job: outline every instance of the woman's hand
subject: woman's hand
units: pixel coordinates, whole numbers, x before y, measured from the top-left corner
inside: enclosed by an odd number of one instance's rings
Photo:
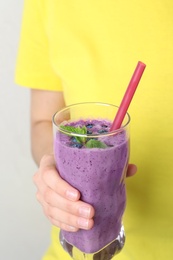
[[[55,163],[53,154],[51,155],[45,155],[40,162],[40,166],[33,178],[35,184],[37,188],[37,198],[43,208],[45,214],[52,224],[64,230],[69,231],[76,231],[79,229],[90,229],[93,227],[94,223],[93,219],[94,215],[94,209],[91,205],[81,201],[80,198],[80,192],[71,186],[65,181],[61,178],[55,167]],[[136,173],[137,169],[135,165],[130,164],[127,172],[127,177],[132,176]]]
[[[92,228],[93,224],[94,208],[90,205],[80,200],[80,195],[79,191],[74,188],[62,179],[56,169],[53,155],[45,155],[40,162],[40,166],[33,178],[34,182],[37,187],[37,198],[43,208],[44,213],[48,218],[52,224],[64,230],[71,231],[77,231],[79,228],[86,229],[86,230]]]

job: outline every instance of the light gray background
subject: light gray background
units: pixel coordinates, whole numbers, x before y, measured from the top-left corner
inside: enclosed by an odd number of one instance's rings
[[[14,74],[21,21],[23,4],[23,0],[0,0],[0,259],[5,260],[40,260],[43,253],[46,249],[49,243],[50,235],[50,225],[48,221],[43,215],[41,207],[35,199],[35,194],[36,190],[32,182],[32,176],[36,170],[36,167],[32,160],[30,153],[29,114],[29,90],[15,85],[14,80]]]

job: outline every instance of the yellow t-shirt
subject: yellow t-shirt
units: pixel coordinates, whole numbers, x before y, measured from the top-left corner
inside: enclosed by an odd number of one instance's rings
[[[138,174],[134,177],[127,180],[127,206],[124,218],[124,222],[126,233],[126,243],[123,251],[114,259],[125,260],[134,260],[173,259],[173,253],[172,249],[173,243],[173,169],[172,165],[173,135],[173,1],[167,0],[147,0],[143,1],[131,0],[120,1],[106,0],[62,0],[26,0],[25,4],[21,37],[16,72],[16,82],[21,85],[33,88],[57,91],[64,91],[65,99],[67,105],[78,102],[87,101],[96,101],[113,103],[119,105],[138,60],[143,61],[147,66],[139,86],[129,110],[131,117],[131,161],[138,165]],[[53,228],[53,239],[52,244],[44,260],[61,260],[70,258],[62,249],[57,238],[57,229]]]

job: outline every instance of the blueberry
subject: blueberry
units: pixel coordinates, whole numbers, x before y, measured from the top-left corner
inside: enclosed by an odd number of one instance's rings
[[[97,133],[104,133],[109,132],[105,129],[101,129],[97,131],[99,132]]]
[[[70,146],[74,148],[82,148],[83,145],[81,143],[75,142],[77,143],[71,143]]]
[[[77,141],[76,137],[72,136],[74,137],[71,137],[71,141],[75,143],[77,142]]]
[[[107,128],[108,126],[104,124],[102,126],[103,128]]]
[[[95,124],[89,123],[85,126],[88,128],[92,128],[94,125]]]

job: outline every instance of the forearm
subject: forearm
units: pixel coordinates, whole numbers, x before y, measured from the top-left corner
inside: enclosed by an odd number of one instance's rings
[[[37,165],[39,165],[41,159],[45,154],[49,154],[53,152],[53,138],[52,121],[52,117],[55,112],[61,109],[65,106],[65,104],[63,96],[63,92],[59,92],[35,90],[31,90],[31,149],[33,158]]]
[[[31,149],[33,158],[36,164],[39,165],[40,163],[41,158],[46,154],[50,154],[53,153],[53,137],[52,122],[50,121],[42,121],[34,123],[33,124],[31,127]]]

